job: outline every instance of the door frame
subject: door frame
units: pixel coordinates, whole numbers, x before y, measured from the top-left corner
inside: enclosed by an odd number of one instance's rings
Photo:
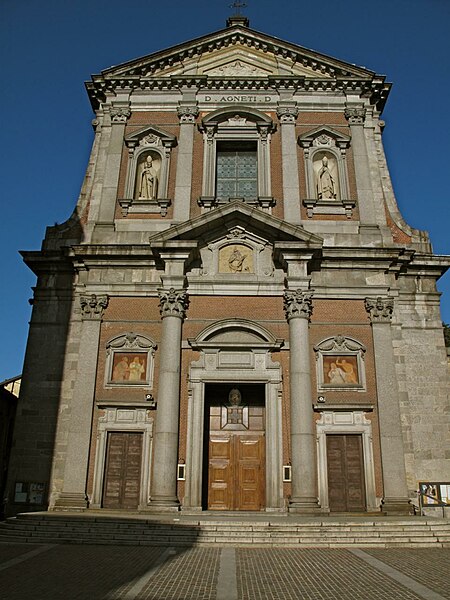
[[[362,513],[367,512],[367,502],[365,496],[365,483],[364,464],[362,442],[362,434],[349,434],[333,433],[326,435],[327,455],[328,465],[329,463],[329,453],[331,440],[342,439],[342,444],[339,449],[342,453],[339,457],[340,467],[345,473],[345,483],[347,483],[344,489],[338,488],[339,494],[344,501],[341,508],[334,506],[332,510],[329,493],[330,512],[341,512]],[[355,506],[350,509],[350,494],[349,496],[350,485],[348,479],[349,460],[348,447],[349,440],[356,440],[357,444],[357,452],[360,471],[359,473],[358,486],[361,492],[362,497],[358,507]],[[328,489],[330,493],[330,472],[327,471]],[[353,483],[356,484],[356,479]]]
[[[239,383],[262,383],[265,387],[266,494],[266,512],[285,511],[285,504],[283,493],[282,468],[282,375],[280,363],[272,361],[270,350],[278,350],[283,344],[283,340],[276,339],[272,334],[260,326],[249,321],[237,319],[228,319],[207,328],[194,340],[188,340],[192,348],[201,351],[199,360],[191,363],[189,373],[185,493],[183,508],[192,511],[202,511],[203,451],[204,445],[205,389],[206,383],[222,383],[239,385]],[[228,340],[221,344],[221,334],[232,329],[235,333],[232,347]],[[217,341],[213,340],[217,333]]]
[[[141,475],[142,465],[143,443],[143,432],[139,431],[107,431],[105,465],[102,494],[101,507],[110,510],[119,510],[132,511],[137,510],[140,498]],[[128,458],[130,454],[129,436],[138,436],[139,440],[139,476],[136,480],[139,486],[139,491],[136,498],[136,506],[124,506],[124,483],[127,479],[127,474],[124,468],[124,463],[128,464]],[[109,468],[111,457],[111,452],[112,436],[119,436],[124,444],[121,449],[120,455],[121,457],[121,473],[120,480],[121,492],[116,506],[106,506],[105,501],[105,496],[106,490],[110,476],[109,473]]]
[[[88,505],[92,508],[101,508],[106,465],[107,439],[109,432],[143,433],[140,489],[138,510],[141,510],[149,505],[151,461],[153,433],[153,417],[149,416],[148,408],[119,407],[107,407],[103,415],[99,417],[98,422],[92,496]]]
[[[379,511],[381,499],[376,498],[376,491],[372,436],[372,425],[370,420],[366,419],[366,412],[361,410],[331,411],[324,410],[316,424],[317,440],[318,474],[318,484],[319,502],[323,512],[330,512],[328,493],[328,473],[326,436],[334,434],[351,435],[362,435],[362,442],[364,480],[366,499],[366,512],[372,512]]]

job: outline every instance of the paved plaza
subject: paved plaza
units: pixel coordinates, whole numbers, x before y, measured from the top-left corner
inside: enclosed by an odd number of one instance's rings
[[[325,549],[210,547],[170,548],[143,546],[0,544],[0,600],[7,600],[143,600],[318,600],[322,599],[387,600],[431,600],[450,599],[450,548],[346,549]]]

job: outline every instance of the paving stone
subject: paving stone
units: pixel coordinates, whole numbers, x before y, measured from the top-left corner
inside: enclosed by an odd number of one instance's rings
[[[40,547],[34,544],[12,545],[0,544],[0,565],[12,559],[24,561],[0,571],[0,600],[27,600],[31,597],[48,600],[149,600],[215,600],[220,569],[221,551],[220,545],[197,547],[193,546],[177,547],[175,555],[170,557],[152,573],[167,545],[155,546],[121,545],[62,545],[55,547],[42,547],[42,553],[27,559],[26,554]],[[235,548],[238,600],[371,600],[423,600],[423,598],[346,549],[310,548],[301,547],[276,548],[259,547]],[[408,548],[394,549],[374,548],[365,543],[363,552],[389,565],[442,596],[450,600],[450,549],[433,548],[427,549]],[[136,595],[131,594],[138,580],[144,582]],[[233,544],[223,544],[228,548],[233,548]]]
[[[400,549],[393,549],[389,548],[382,551],[378,550],[365,550],[365,552],[400,571],[422,584],[445,597],[450,599],[450,549],[441,549],[433,547],[425,549],[421,548],[416,548],[410,549],[406,552]]]
[[[421,598],[384,575],[360,561],[344,550],[310,549],[280,549],[276,551],[263,549],[255,551],[240,548],[237,552],[237,564],[239,600],[303,600],[322,599],[383,600],[411,600]]]

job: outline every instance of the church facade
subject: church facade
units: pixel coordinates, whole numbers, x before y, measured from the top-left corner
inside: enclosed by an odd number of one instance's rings
[[[25,262],[38,275],[9,474],[8,513],[30,510],[215,511],[273,511],[313,514],[341,512],[408,514],[420,481],[443,481],[450,470],[450,455],[443,442],[449,435],[448,376],[436,281],[450,264],[448,258],[433,255],[427,233],[408,227],[398,210],[383,149],[381,115],[390,87],[383,76],[253,30],[244,17],[230,17],[225,29],[107,70],[93,77],[86,87],[95,113],[93,147],[76,211],[66,223],[48,228],[41,251],[23,253]]]

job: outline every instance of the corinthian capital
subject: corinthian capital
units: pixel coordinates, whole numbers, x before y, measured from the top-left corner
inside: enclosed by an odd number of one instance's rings
[[[80,302],[82,319],[96,319],[100,320],[103,316],[104,311],[108,304],[108,296],[104,295],[100,296],[93,294],[80,297]]]
[[[160,311],[162,318],[169,316],[175,316],[184,319],[188,303],[188,295],[184,289],[179,290],[175,290],[175,288],[171,288],[168,290],[160,289],[158,292],[160,300]]]
[[[313,292],[307,292],[299,289],[297,290],[286,290],[284,294],[284,309],[288,323],[293,318],[303,318],[309,320],[313,310],[312,301]]]
[[[282,124],[287,123],[295,123],[298,115],[298,108],[291,106],[293,107],[277,107],[277,115],[279,119]]]
[[[389,323],[392,319],[392,315],[394,306],[394,302],[393,298],[386,298],[379,297],[375,298],[365,298],[365,307],[368,313],[372,323]]]
[[[366,109],[363,107],[356,107],[352,108],[345,108],[345,117],[348,121],[350,125],[355,124],[363,124],[365,119]]]
[[[181,123],[194,123],[196,118],[199,114],[199,110],[197,106],[193,105],[191,106],[177,106],[177,113]]]
[[[126,123],[127,119],[129,118],[131,114],[131,110],[127,107],[112,107],[110,111],[111,119],[112,123]]]

